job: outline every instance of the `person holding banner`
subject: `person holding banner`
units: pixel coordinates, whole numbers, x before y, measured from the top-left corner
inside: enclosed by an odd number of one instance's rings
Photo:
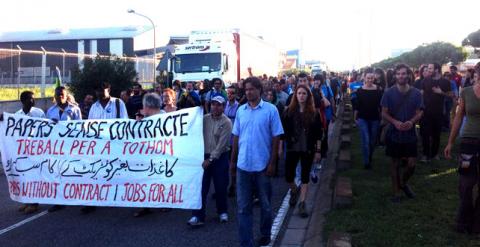
[[[68,102],[67,100],[68,92],[64,86],[59,86],[55,88],[54,100],[56,104],[49,108],[47,111],[46,117],[51,120],[55,122],[62,121],[81,120],[82,118],[81,111],[79,107]],[[48,212],[54,212],[59,210],[65,207],[64,205],[54,205],[48,209]]]
[[[68,97],[68,93],[67,90],[64,86],[60,86],[55,89],[55,93],[54,98],[56,104],[51,107],[47,110],[46,117],[51,120],[55,122],[61,121],[82,120],[81,111],[79,107],[67,101]]]
[[[138,113],[137,114],[137,121],[141,120],[143,118],[166,113],[165,111],[161,110],[162,101],[160,97],[157,93],[148,93],[144,95],[142,103],[143,107],[143,109]],[[135,217],[140,217],[151,213],[151,210],[148,208],[141,208],[141,209],[137,211],[132,215]]]
[[[212,178],[215,188],[215,195],[217,211],[221,223],[228,222],[227,205],[227,189],[229,181],[229,154],[230,146],[229,142],[232,129],[232,124],[229,118],[224,114],[224,110],[226,102],[222,96],[216,96],[211,99],[210,104],[211,113],[204,116],[203,121],[203,131],[205,151],[204,161],[202,165],[204,169],[202,187],[202,206],[200,210],[193,210],[192,217],[187,224],[193,227],[203,225],[205,220],[205,215],[206,201]]]
[[[20,95],[20,100],[22,104],[22,109],[18,110],[15,114],[29,116],[29,117],[40,118],[46,118],[46,116],[42,109],[34,107],[35,103],[34,94],[32,91],[23,91]],[[24,213],[26,214],[30,214],[35,212],[38,211],[38,203],[34,203],[32,204],[23,204],[23,205],[19,207],[19,211]]]
[[[280,137],[284,133],[278,110],[273,104],[263,101],[260,96],[262,95],[262,83],[257,77],[249,77],[244,82],[246,95],[248,103],[239,107],[237,113],[232,133],[234,134],[233,148],[231,162],[231,167],[232,175],[236,169],[237,189],[238,218],[240,245],[249,247],[254,246],[253,234],[252,203],[254,189],[260,200],[261,210],[260,230],[261,234],[258,244],[262,246],[270,244],[271,238],[271,231],[273,220],[271,201],[271,184],[270,177],[275,175],[275,167]]]
[[[97,100],[91,107],[88,116],[88,120],[109,119],[127,119],[129,118],[125,104],[121,99],[110,96],[111,85],[107,82],[103,82],[96,86],[95,91],[96,96]],[[83,214],[87,214],[95,211],[96,207],[92,206],[85,206],[80,209]]]

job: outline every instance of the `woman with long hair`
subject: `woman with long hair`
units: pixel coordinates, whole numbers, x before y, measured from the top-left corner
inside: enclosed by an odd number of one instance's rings
[[[428,66],[426,64],[422,64],[420,67],[419,72],[419,78],[416,80],[415,81],[413,86],[418,89],[421,90],[423,89],[423,80],[429,76]]]
[[[465,79],[463,83],[462,88],[465,88],[473,85],[473,75],[475,74],[475,70],[473,69],[469,69],[466,71],[465,78]]]
[[[473,86],[467,87],[461,91],[458,106],[450,134],[448,139],[448,143],[444,151],[445,157],[451,158],[451,151],[459,133],[464,117],[465,121],[461,134],[459,162],[458,170],[459,176],[459,186],[458,186],[460,201],[457,217],[456,227],[458,232],[465,233],[480,233],[480,198],[477,191],[473,196],[474,187],[480,185],[479,180],[480,174],[479,170],[480,164],[479,160],[480,150],[480,69],[474,71],[473,80]]]
[[[376,68],[374,71],[375,75],[375,79],[374,84],[378,86],[380,89],[380,90],[384,91],[386,88],[387,84],[386,79],[386,75],[383,69],[379,68]]]
[[[388,69],[386,72],[386,85],[387,83],[386,89],[392,87],[394,85],[395,85],[394,77],[394,73],[393,69]]]
[[[377,139],[377,135],[380,122],[380,109],[381,111],[380,103],[383,93],[379,86],[374,84],[375,77],[373,69],[367,69],[365,72],[365,83],[361,88],[357,90],[357,107],[354,112],[354,118],[360,130],[362,143],[362,149],[364,160],[364,169],[371,169],[372,156]]]
[[[284,106],[279,101],[277,98],[277,96],[276,92],[272,89],[267,89],[265,95],[265,99],[270,103],[276,106],[278,111],[280,115],[281,116],[284,110]]]
[[[307,190],[309,179],[309,175],[313,161],[317,162],[321,160],[320,150],[321,152],[322,126],[318,112],[315,110],[313,94],[307,86],[303,85],[298,85],[295,91],[291,101],[284,113],[282,118],[284,127],[284,138],[286,142],[287,149],[286,156],[286,168],[285,175],[287,183],[289,183],[291,190],[290,205],[295,206],[298,198],[300,199],[299,208],[299,213],[301,217],[309,217],[305,205]],[[301,181],[300,192],[294,182],[297,164],[300,159],[301,166]]]

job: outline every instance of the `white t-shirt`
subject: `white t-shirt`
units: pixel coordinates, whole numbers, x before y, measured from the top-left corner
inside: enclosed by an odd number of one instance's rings
[[[99,101],[96,101],[91,107],[89,112],[88,119],[116,119],[117,117],[116,113],[117,111],[116,106],[116,102],[117,98],[111,97],[110,98],[110,99],[104,109],[103,107]],[[117,99],[119,100],[119,117],[123,119],[128,119],[128,116],[125,104],[124,103],[121,99]]]
[[[46,118],[46,116],[43,110],[39,109],[41,108],[32,107],[30,110],[30,112],[26,113],[21,109],[14,114],[23,115],[24,115],[36,118]]]

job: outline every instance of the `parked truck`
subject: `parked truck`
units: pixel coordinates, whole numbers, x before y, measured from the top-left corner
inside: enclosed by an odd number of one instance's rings
[[[192,31],[189,37],[189,44],[176,46],[171,63],[171,71],[173,75],[173,80],[188,81],[198,81],[206,79],[220,78],[225,82],[227,86],[249,76],[249,67],[254,75],[262,75],[277,76],[280,66],[280,53],[274,46],[257,37],[241,32],[237,29],[232,30],[218,31]]]

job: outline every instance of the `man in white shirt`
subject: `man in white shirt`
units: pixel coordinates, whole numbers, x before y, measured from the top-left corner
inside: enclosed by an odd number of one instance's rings
[[[111,86],[108,82],[104,82],[95,89],[97,100],[91,107],[89,112],[88,119],[116,119],[120,118],[124,119],[128,119],[127,110],[125,104],[121,99],[110,96],[110,90]]]
[[[22,104],[22,109],[18,110],[15,114],[19,115],[23,115],[35,118],[46,118],[46,116],[42,109],[34,107],[35,103],[34,94],[32,91],[23,91],[20,95],[20,100]],[[19,209],[20,212],[24,212],[26,214],[30,214],[35,212],[38,211],[38,203],[34,203],[32,204],[28,203],[20,206]]]
[[[110,96],[110,92],[111,86],[108,82],[103,82],[95,88],[96,98],[97,96],[97,101],[91,106],[88,117],[89,120],[98,119],[128,119],[128,115],[125,104],[121,99]],[[97,208],[93,206],[85,206],[81,208],[81,213],[87,214],[92,212]]]

